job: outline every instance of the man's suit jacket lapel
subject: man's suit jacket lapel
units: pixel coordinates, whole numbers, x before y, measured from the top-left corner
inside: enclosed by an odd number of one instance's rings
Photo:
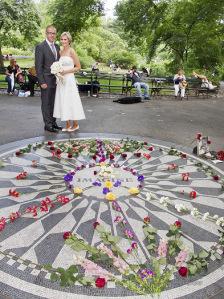
[[[45,39],[44,44],[44,45],[49,54],[54,58],[55,61],[55,57],[47,42],[46,41]]]

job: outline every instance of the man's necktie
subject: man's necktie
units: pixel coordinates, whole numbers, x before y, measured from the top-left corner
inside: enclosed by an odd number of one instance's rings
[[[54,45],[52,42],[51,47],[51,48],[55,58],[56,61],[57,58],[57,53]]]

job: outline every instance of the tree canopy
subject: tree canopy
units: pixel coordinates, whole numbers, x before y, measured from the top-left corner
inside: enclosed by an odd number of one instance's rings
[[[123,27],[126,33],[126,39],[140,46],[143,52],[148,54],[149,61],[155,54],[157,48],[162,45],[164,50],[169,51],[172,61],[171,65],[176,67],[179,66],[188,66],[213,68],[223,60],[224,56],[223,36],[224,28],[223,16],[224,14],[224,0],[162,0],[158,1],[148,0],[124,0],[116,5],[116,12],[118,17],[118,21]]]
[[[39,28],[41,21],[35,5],[33,1],[27,0],[1,0],[0,3],[0,67],[3,67],[2,50],[2,46],[17,46],[22,48],[23,40],[33,40],[39,33],[40,28]]]
[[[68,31],[74,36],[80,31],[96,24],[98,19],[103,13],[103,6],[102,1],[98,0],[86,0],[78,1],[72,0],[74,1],[68,0],[53,0],[50,4],[49,8],[49,12],[52,16],[52,20],[57,29],[60,33],[64,31]]]

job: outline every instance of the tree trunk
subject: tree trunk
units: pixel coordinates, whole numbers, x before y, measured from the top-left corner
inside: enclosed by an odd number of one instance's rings
[[[4,63],[3,58],[1,44],[0,47],[0,69],[3,69],[4,67]]]

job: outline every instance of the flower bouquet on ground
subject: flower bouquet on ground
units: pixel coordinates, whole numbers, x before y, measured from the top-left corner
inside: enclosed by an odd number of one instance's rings
[[[116,285],[121,286],[134,293],[139,295],[154,294],[158,294],[167,288],[171,280],[178,275],[181,277],[192,276],[206,270],[211,256],[216,253],[211,250],[207,251],[203,250],[197,253],[191,252],[182,239],[181,222],[177,221],[170,226],[165,239],[158,238],[157,229],[150,224],[150,219],[147,215],[143,220],[142,228],[144,233],[145,238],[143,241],[146,245],[148,258],[142,255],[142,242],[129,227],[127,221],[123,218],[123,214],[120,205],[116,201],[112,203],[112,208],[118,213],[114,220],[114,222],[121,233],[121,237],[113,235],[109,232],[97,221],[93,223],[93,229],[99,234],[101,242],[96,246],[90,245],[76,234],[69,232],[65,232],[63,236],[67,245],[68,245],[75,251],[74,260],[74,264],[67,269],[60,268],[55,269],[50,265],[46,266],[47,270],[51,272],[51,279],[54,281],[60,281],[62,286],[68,286],[77,283],[87,286],[95,286],[102,289],[109,281],[113,281]],[[220,240],[223,242],[223,236]],[[122,237],[122,245],[120,242]]]
[[[61,62],[59,61],[54,62],[51,66],[51,74],[54,74],[56,76],[57,82],[58,83],[59,81],[63,83],[63,75],[61,75],[61,72],[64,70]]]

